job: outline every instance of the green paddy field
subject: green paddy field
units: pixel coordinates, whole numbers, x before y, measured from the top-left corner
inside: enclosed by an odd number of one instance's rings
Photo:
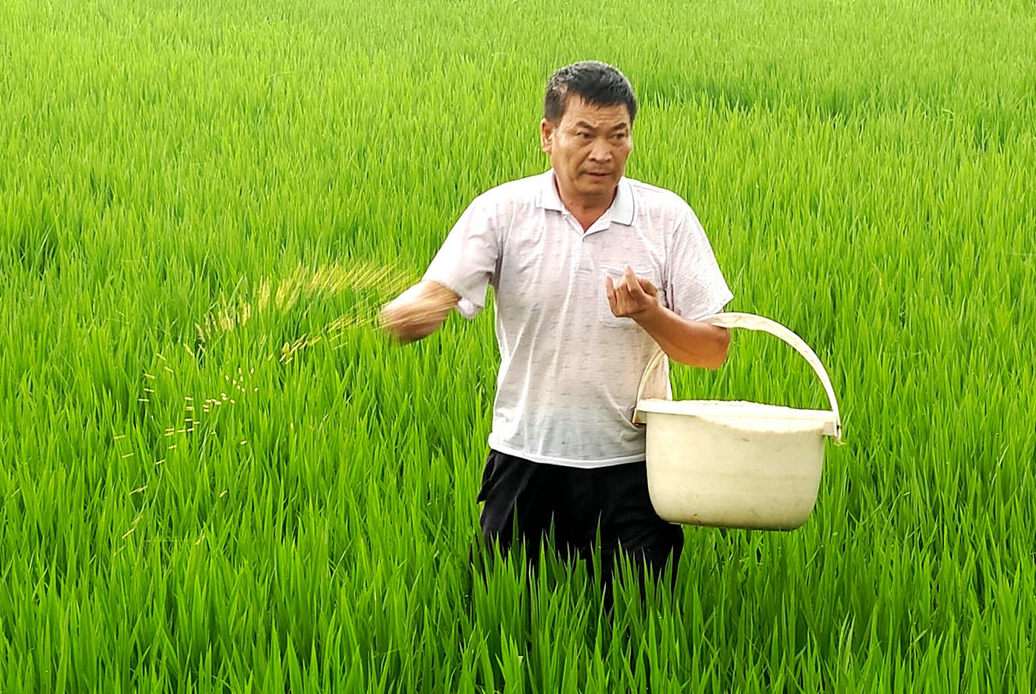
[[[0,14],[0,692],[1032,692],[1036,683],[1036,3],[904,0],[525,1],[186,0],[2,1]],[[583,565],[546,564],[528,581],[519,556],[483,567],[476,541],[477,503],[497,362],[490,312],[469,323],[455,316],[433,338],[407,348],[390,345],[371,325],[376,308],[417,278],[469,200],[495,184],[546,169],[537,134],[544,81],[558,66],[588,57],[614,63],[630,77],[641,103],[628,175],[678,191],[700,216],[736,298],[727,308],[770,316],[804,337],[827,366],[842,408],[846,442],[828,448],[816,511],[802,528],[789,533],[689,528],[674,593],[619,584],[610,616]],[[803,359],[769,336],[737,332],[729,360],[718,373],[675,368],[676,396],[824,407],[824,392]]]

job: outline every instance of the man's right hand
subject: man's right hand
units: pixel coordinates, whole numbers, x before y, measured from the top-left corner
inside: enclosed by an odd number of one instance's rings
[[[411,287],[383,307],[378,318],[378,326],[395,340],[405,343],[419,340],[431,334],[445,321],[449,313],[459,302],[460,296],[450,289],[436,282],[425,280]]]

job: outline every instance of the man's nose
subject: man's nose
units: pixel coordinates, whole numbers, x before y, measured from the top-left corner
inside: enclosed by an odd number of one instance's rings
[[[600,161],[604,161],[609,159],[611,155],[611,150],[606,140],[602,138],[596,138],[593,143],[590,153],[591,160]]]

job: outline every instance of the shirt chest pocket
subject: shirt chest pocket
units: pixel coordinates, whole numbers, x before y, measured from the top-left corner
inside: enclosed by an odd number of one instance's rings
[[[626,266],[600,264],[597,280],[596,298],[598,319],[601,324],[608,327],[631,329],[639,327],[633,319],[618,317],[613,314],[608,300],[605,279],[611,276],[613,283],[618,284],[621,280]],[[638,278],[650,281],[658,291],[658,300],[664,307],[666,303],[659,270],[653,267],[639,266],[631,266]]]

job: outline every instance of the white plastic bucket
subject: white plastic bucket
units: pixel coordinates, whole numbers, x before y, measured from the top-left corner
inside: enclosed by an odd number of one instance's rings
[[[679,401],[638,398],[634,422],[646,423],[646,453],[649,490],[653,506],[661,517],[674,523],[718,527],[787,530],[802,526],[814,507],[822,471],[825,435],[841,441],[841,425],[836,398],[826,371],[813,350],[792,331],[769,319],[745,313],[722,313],[701,320],[724,328],[739,328],[767,332],[789,343],[808,361],[821,380],[829,398],[831,411],[805,410],[748,402],[712,401]],[[641,391],[665,355],[660,349],[648,366],[641,382]]]

